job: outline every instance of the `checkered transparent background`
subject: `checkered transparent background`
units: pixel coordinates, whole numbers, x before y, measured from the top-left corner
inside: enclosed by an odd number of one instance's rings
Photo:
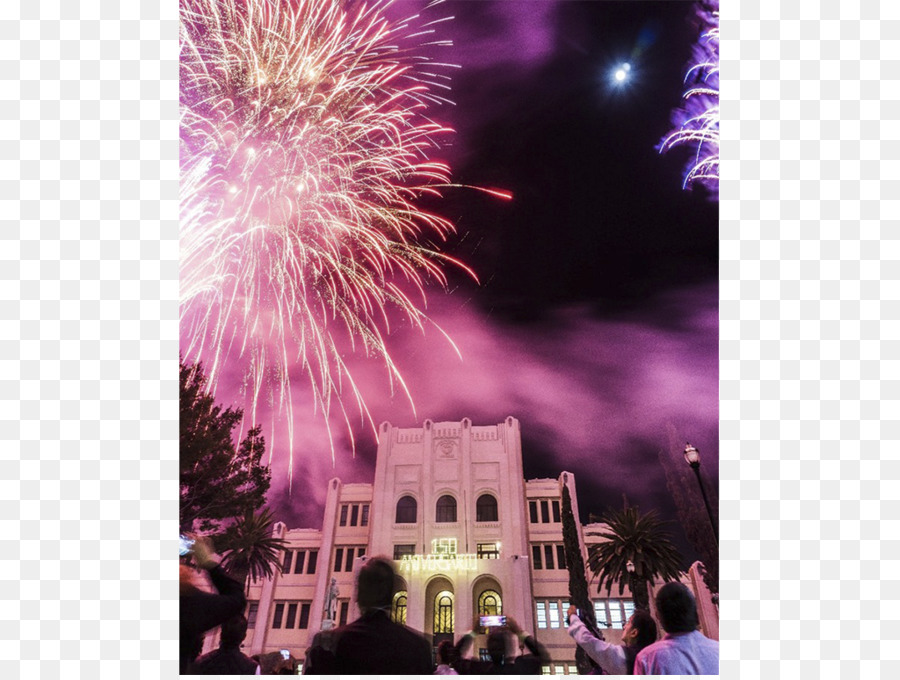
[[[898,433],[898,198],[900,194],[900,6],[892,2],[843,3],[832,0],[817,3],[729,2],[722,15],[721,360],[722,676],[896,678],[900,673],[897,564]],[[177,504],[177,49],[178,3],[8,1],[0,3],[0,384],[2,436],[11,442],[0,453],[0,589],[0,677],[171,677],[177,675],[175,552]]]

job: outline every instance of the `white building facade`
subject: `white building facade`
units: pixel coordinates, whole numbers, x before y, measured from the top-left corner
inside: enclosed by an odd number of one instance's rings
[[[569,598],[561,518],[563,484],[568,487],[574,514],[578,518],[578,503],[573,474],[564,472],[556,479],[524,480],[520,423],[510,416],[500,424],[475,427],[468,418],[455,422],[425,422],[421,428],[398,428],[386,423],[380,425],[374,484],[344,484],[336,478],[329,481],[322,529],[287,529],[279,523],[275,531],[288,542],[280,575],[250,587],[248,613],[250,624],[244,651],[250,655],[285,650],[301,660],[315,633],[329,625],[327,609],[336,589],[336,601],[331,607],[338,626],[359,616],[354,601],[354,573],[368,556],[394,558],[397,576],[392,616],[430,637],[435,646],[443,639],[457,639],[472,628],[478,614],[507,614],[546,646],[552,661],[545,673],[575,674],[574,645],[566,632],[564,620]],[[633,606],[628,592],[621,598],[594,597],[595,612],[608,640],[616,643]],[[485,636],[479,635],[472,650],[476,656],[486,651]],[[588,557],[583,528],[577,524],[582,560]]]

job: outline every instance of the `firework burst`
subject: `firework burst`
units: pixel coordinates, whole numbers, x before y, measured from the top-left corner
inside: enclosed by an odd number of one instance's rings
[[[232,361],[241,367],[251,419],[263,394],[286,413],[289,442],[293,440],[291,382],[304,375],[327,425],[335,408],[349,425],[347,404],[354,402],[361,416],[375,426],[344,359],[344,351],[360,352],[384,362],[390,382],[412,399],[385,345],[391,315],[424,329],[426,284],[447,285],[445,267],[452,264],[475,276],[464,264],[437,250],[454,228],[448,220],[418,208],[421,198],[450,186],[450,167],[430,157],[449,130],[426,115],[447,88],[446,67],[422,56],[434,30],[417,16],[396,23],[384,14],[388,3],[363,4],[320,0],[182,0],[180,41],[181,261],[181,321],[185,356],[205,360],[212,387]]]
[[[664,152],[676,146],[683,145],[695,147],[696,151],[685,172],[684,188],[695,182],[705,185],[717,195],[719,174],[719,24],[718,2],[714,8],[701,5],[697,11],[703,28],[700,39],[694,49],[693,62],[685,77],[686,90],[683,96],[684,106],[673,113],[673,123],[677,127],[661,142],[660,151]]]

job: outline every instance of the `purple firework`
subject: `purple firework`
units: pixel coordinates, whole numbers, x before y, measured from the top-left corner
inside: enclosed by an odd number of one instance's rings
[[[684,80],[686,87],[681,108],[675,110],[672,117],[673,129],[660,144],[660,153],[679,145],[688,145],[695,148],[695,153],[686,168],[683,187],[687,188],[694,183],[700,183],[709,189],[714,197],[718,199],[719,163],[719,23],[718,0],[698,4],[697,12],[701,28],[700,38],[694,47],[691,65],[688,69]]]

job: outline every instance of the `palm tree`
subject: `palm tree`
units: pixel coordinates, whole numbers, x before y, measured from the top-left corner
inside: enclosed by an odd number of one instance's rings
[[[283,539],[273,536],[274,519],[270,510],[267,508],[258,514],[250,510],[225,531],[222,538],[223,551],[228,550],[223,559],[223,564],[238,580],[245,581],[248,589],[251,582],[272,577],[276,571],[281,569],[280,553],[287,547],[287,542]]]
[[[607,525],[606,530],[586,534],[607,539],[590,547],[587,565],[598,579],[598,594],[605,584],[608,597],[615,582],[619,584],[619,595],[623,595],[625,584],[629,585],[637,608],[649,609],[648,581],[657,577],[667,580],[676,580],[680,578],[682,558],[664,528],[666,522],[660,520],[655,510],[642,515],[638,508],[626,506],[623,510],[609,512],[600,520]],[[633,571],[629,571],[629,562],[633,567]]]

